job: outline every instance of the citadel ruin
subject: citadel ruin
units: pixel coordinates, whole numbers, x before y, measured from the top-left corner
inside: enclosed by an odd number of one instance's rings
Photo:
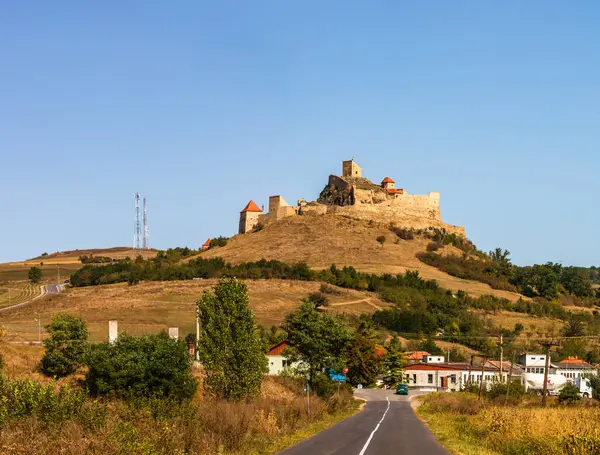
[[[426,195],[413,195],[400,188],[396,188],[395,181],[386,176],[379,185],[362,176],[362,168],[353,160],[342,161],[342,176],[330,175],[328,183],[316,201],[307,202],[303,199],[299,200],[296,206],[292,206],[280,195],[270,196],[267,214],[252,199],[240,213],[239,232],[241,234],[252,231],[257,226],[293,216],[333,214],[352,218],[392,224],[408,228],[423,229],[431,227],[444,229],[449,233],[466,236],[464,227],[447,224],[442,221],[440,209],[440,192],[430,192]]]

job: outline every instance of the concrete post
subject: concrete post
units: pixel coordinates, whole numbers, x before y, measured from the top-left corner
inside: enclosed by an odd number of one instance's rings
[[[109,343],[113,343],[117,340],[118,334],[118,321],[116,320],[113,320],[109,321]]]
[[[169,337],[173,339],[178,340],[179,336],[179,331],[178,327],[170,327],[168,330]]]

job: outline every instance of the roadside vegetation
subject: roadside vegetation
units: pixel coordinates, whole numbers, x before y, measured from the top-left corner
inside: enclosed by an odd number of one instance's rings
[[[72,455],[89,454],[229,454],[274,453],[354,412],[357,407],[347,386],[338,386],[320,370],[308,378],[302,366],[291,368],[281,377],[266,377],[265,345],[248,304],[247,290],[244,283],[233,278],[222,278],[215,287],[199,298],[197,305],[203,321],[199,346],[202,368],[194,368],[186,340],[173,340],[165,333],[137,337],[121,333],[114,343],[91,344],[87,342],[88,330],[82,318],[57,314],[47,327],[50,337],[45,340],[45,352],[38,369],[47,376],[47,380],[32,379],[18,380],[5,377],[0,366],[0,453],[43,455],[59,453]],[[354,335],[340,320],[318,310],[313,303],[305,302],[304,310],[288,315],[287,337],[303,341],[302,351],[286,352],[287,358],[315,358],[314,351],[324,358],[318,366],[340,367],[347,358]],[[309,408],[304,389],[306,382],[312,384]],[[332,337],[327,330],[335,325],[339,336]],[[310,313],[309,321],[303,321],[303,316]],[[269,336],[279,337],[277,330]]]
[[[478,402],[477,394],[462,393],[438,393],[425,396],[417,412],[426,422],[436,437],[451,451],[476,455],[579,455],[600,453],[600,433],[596,427],[600,417],[600,406],[596,401],[550,398],[548,407],[540,407],[540,398],[522,394],[510,397],[508,405],[504,405],[504,395],[490,396]]]

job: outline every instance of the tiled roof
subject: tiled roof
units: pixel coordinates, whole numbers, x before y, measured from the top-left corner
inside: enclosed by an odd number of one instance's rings
[[[584,361],[585,360],[580,359],[576,356],[570,356],[560,362],[558,363],[561,364],[569,363],[574,364],[582,364],[589,365],[588,362]]]
[[[256,204],[253,200],[250,200],[249,202],[241,212],[263,212]]]
[[[203,243],[202,247],[209,247],[211,242],[211,240],[209,237],[204,244]]]
[[[405,190],[401,189],[388,188],[385,190],[389,193],[387,194],[403,194]]]
[[[403,358],[407,360],[422,360],[424,356],[428,356],[432,354],[429,353],[424,351],[416,351],[414,352],[406,352],[403,354]]]
[[[270,348],[266,355],[269,356],[277,356],[282,355],[283,351],[290,345],[287,341],[288,340],[284,340],[279,343],[275,345]]]
[[[471,371],[474,373],[477,372],[481,372],[482,368],[481,366],[475,365],[472,366],[468,363],[448,363],[417,363],[404,366],[403,369],[413,371],[417,370],[432,371],[446,370]],[[483,371],[490,372],[498,372],[498,369],[489,366],[485,366]]]
[[[396,183],[391,178],[387,177],[386,176],[382,182],[383,183]]]

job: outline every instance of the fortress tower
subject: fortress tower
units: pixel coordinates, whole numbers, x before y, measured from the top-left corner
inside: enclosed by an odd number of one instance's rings
[[[260,215],[263,215],[263,210],[260,209],[253,200],[250,200],[248,204],[245,207],[240,213],[239,229],[239,233],[242,234],[247,232],[251,230],[258,224]]]
[[[342,177],[362,177],[362,170],[360,166],[354,161],[353,157],[352,160],[342,162],[343,166],[342,171]]]

